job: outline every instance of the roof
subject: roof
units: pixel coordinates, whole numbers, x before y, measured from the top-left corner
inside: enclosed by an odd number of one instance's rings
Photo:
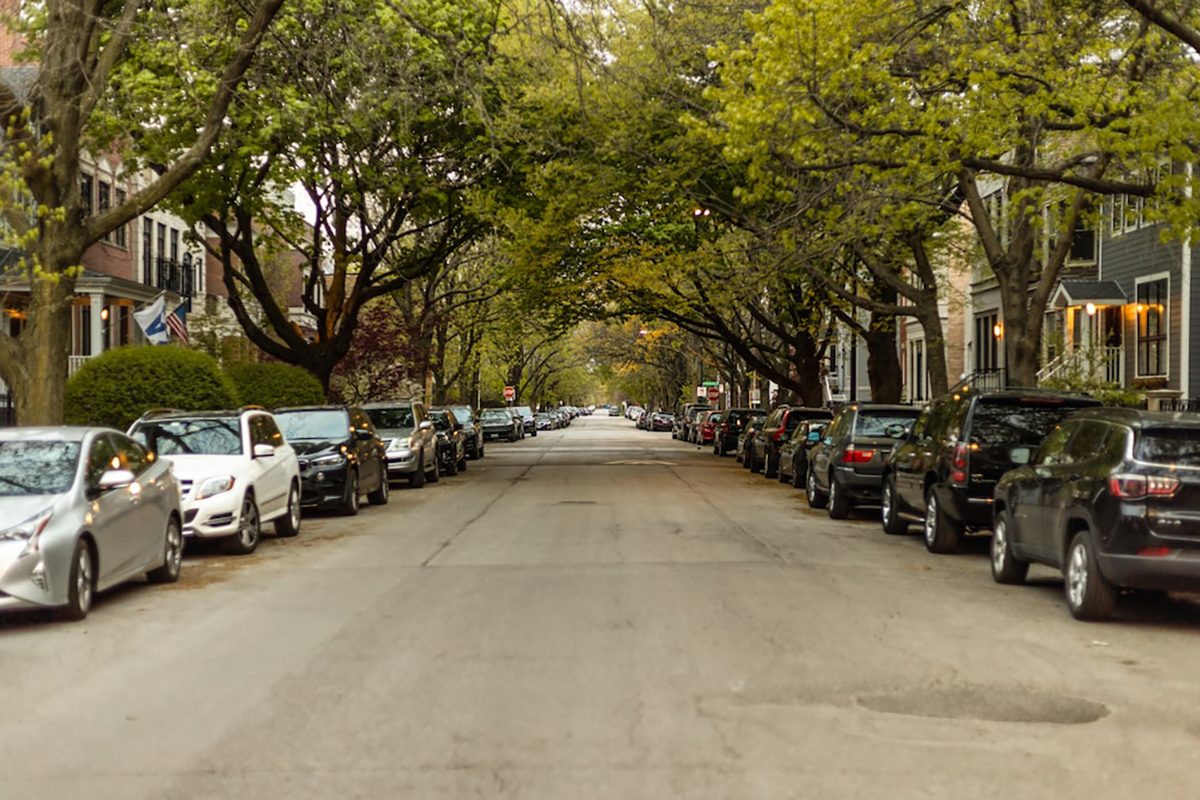
[[[1090,304],[1097,305],[1124,305],[1129,302],[1129,298],[1116,281],[1062,280],[1052,299],[1052,305],[1061,308]]]
[[[901,404],[867,403],[860,403],[856,402],[847,406],[856,408],[861,411],[878,411],[902,413],[910,413],[916,415],[920,413],[922,409],[916,406]]]
[[[245,413],[266,410],[259,408],[243,408],[239,409],[188,411],[173,409],[151,409],[143,414],[138,421],[148,421],[202,419],[228,418],[239,417]]]
[[[1092,418],[1113,422],[1118,422],[1135,427],[1150,427],[1163,426],[1200,428],[1200,414],[1185,412],[1150,411],[1140,409],[1113,407],[1089,408],[1075,413],[1077,417]]]
[[[0,431],[0,441],[59,441],[76,442],[81,441],[91,433],[100,432],[118,432],[111,428],[99,426],[90,427],[80,426],[33,426],[25,427],[6,428]]]

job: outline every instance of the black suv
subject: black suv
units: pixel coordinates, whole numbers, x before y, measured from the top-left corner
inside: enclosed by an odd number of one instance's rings
[[[760,408],[734,408],[727,410],[716,428],[713,446],[715,455],[721,457],[731,452],[737,452],[738,438],[750,420],[766,418],[766,411]]]
[[[991,527],[993,495],[998,478],[1017,465],[1013,451],[1038,446],[1069,414],[1100,403],[1090,396],[1034,389],[1013,389],[977,392],[963,386],[930,403],[918,418],[907,438],[897,446],[883,472],[882,528],[892,535],[906,532],[909,522],[923,522],[926,548],[935,553],[954,552],[964,529],[983,530]]]
[[[1105,408],[1077,412],[1046,438],[1028,465],[1007,472],[996,485],[992,545],[992,575],[1000,583],[1023,583],[1031,561],[1063,570],[1067,605],[1078,619],[1103,619],[1112,615],[1117,598],[1117,588],[1196,591],[1200,584],[1200,416]]]
[[[381,440],[364,410],[357,406],[328,405],[276,409],[273,413],[286,440],[294,449],[299,459],[302,505],[337,509],[348,515],[358,514],[360,494],[367,493],[371,504],[382,505],[388,502],[389,486],[387,478],[386,444]]]
[[[810,506],[816,508],[828,507],[829,517],[836,519],[845,519],[858,503],[874,504],[880,502],[881,478],[886,460],[898,440],[906,434],[921,412],[912,406],[853,403],[843,407],[824,431],[821,439],[810,451],[806,483],[807,499]]]
[[[747,451],[743,455],[743,461],[749,460],[748,468],[753,472],[762,471],[766,478],[775,478],[778,473],[781,447],[790,437],[795,428],[804,421],[813,420],[829,420],[834,416],[828,409],[785,406],[778,406],[766,418],[763,425],[747,443]]]
[[[470,406],[460,405],[449,406],[457,420],[463,425],[466,438],[466,446],[467,458],[475,460],[484,457],[484,445],[485,439],[482,425],[479,419],[474,413]]]

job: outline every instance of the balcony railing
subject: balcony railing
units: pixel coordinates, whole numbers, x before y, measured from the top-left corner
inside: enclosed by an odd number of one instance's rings
[[[1089,346],[1068,350],[1046,364],[1038,373],[1038,384],[1055,379],[1071,381],[1090,382],[1100,381],[1118,386],[1124,386],[1124,348],[1120,346],[1109,346],[1105,347]]]
[[[156,259],[156,286],[161,289],[174,292],[182,297],[190,298],[194,295],[195,275],[195,267],[189,253],[181,263],[170,258],[160,257]]]
[[[68,357],[68,376],[73,375],[92,357],[89,355],[72,355]]]

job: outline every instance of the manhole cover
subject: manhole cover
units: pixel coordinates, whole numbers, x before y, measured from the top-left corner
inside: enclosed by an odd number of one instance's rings
[[[1003,722],[1025,722],[1061,724],[1083,724],[1105,718],[1110,710],[1103,704],[1074,697],[1015,687],[1002,687],[975,685],[917,688],[890,693],[858,697],[859,705],[876,712],[938,718],[963,719]]]

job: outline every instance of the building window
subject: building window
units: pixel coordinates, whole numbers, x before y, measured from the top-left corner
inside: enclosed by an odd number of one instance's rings
[[[1136,312],[1137,316],[1137,374],[1142,377],[1167,376],[1167,318],[1168,278],[1164,277],[1138,284]]]
[[[102,181],[97,182],[97,210],[99,214],[103,214],[111,208],[111,186],[108,182]],[[101,240],[106,242],[110,240],[110,234],[106,233],[101,236]]]
[[[93,177],[87,173],[81,173],[80,178],[80,189],[81,201],[84,217],[90,217],[93,213]]]
[[[172,262],[179,262],[180,237],[180,232],[176,229],[171,229],[170,234],[170,258]]]
[[[167,250],[166,247],[166,226],[162,223],[157,223],[157,246],[156,251],[159,264],[160,265],[158,279],[154,284],[161,288],[165,282],[167,277],[165,273],[165,269],[161,263],[165,258]]]
[[[926,384],[925,345],[924,340],[916,340],[909,343],[909,357],[908,361],[909,373],[908,387],[909,385],[908,400],[913,402],[926,400]]]
[[[147,285],[153,285],[153,221],[147,217],[142,217],[142,261],[144,277],[143,282]]]
[[[974,344],[975,368],[976,372],[991,372],[1000,368],[1000,350],[999,346],[1000,338],[997,334],[1000,330],[998,312],[994,311],[976,316]]]
[[[113,240],[116,245],[123,248],[128,248],[127,225],[123,224],[113,231]],[[115,202],[118,207],[122,206],[126,199],[126,192],[122,189],[115,189]]]

